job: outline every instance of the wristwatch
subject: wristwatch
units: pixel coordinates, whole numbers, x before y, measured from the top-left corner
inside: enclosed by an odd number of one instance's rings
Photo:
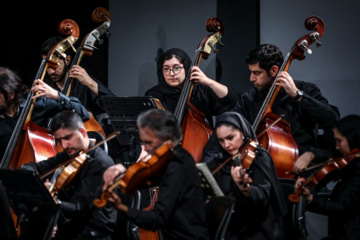
[[[303,95],[303,91],[299,90],[297,90],[297,95],[295,96],[295,100],[296,100],[300,99]]]

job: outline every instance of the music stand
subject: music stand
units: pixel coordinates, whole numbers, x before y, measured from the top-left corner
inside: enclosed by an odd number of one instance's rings
[[[44,185],[42,181],[36,173],[30,171],[6,169],[0,169],[0,179],[7,195],[9,200],[9,204],[18,218],[18,222],[20,223],[21,230],[20,239],[51,239],[53,228],[57,221],[60,210],[60,205],[56,204],[51,195]]]
[[[157,101],[151,97],[146,96],[126,97],[118,97],[104,96],[102,99],[103,103],[103,107],[109,117],[112,126],[114,131],[119,131],[120,133],[116,138],[120,146],[127,146],[130,150],[130,158],[134,159],[136,152],[136,144],[139,144],[138,129],[136,123],[137,118],[140,113],[149,109],[162,107],[160,102]]]

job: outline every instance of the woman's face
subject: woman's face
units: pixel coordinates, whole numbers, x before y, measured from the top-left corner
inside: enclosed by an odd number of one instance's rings
[[[336,127],[334,130],[334,137],[336,141],[336,149],[340,151],[342,154],[344,156],[350,153],[351,151],[350,146],[349,146],[347,138],[343,135],[340,132]]]
[[[232,155],[236,154],[240,147],[241,146],[242,146],[244,142],[243,137],[243,133],[238,129],[231,126],[225,125],[219,126],[221,127],[216,128],[216,134],[219,142],[223,149],[227,152]]]
[[[181,89],[186,76],[184,66],[177,58],[173,57],[172,59],[166,60],[163,64],[163,75],[167,84],[173,87],[177,87],[177,88]]]

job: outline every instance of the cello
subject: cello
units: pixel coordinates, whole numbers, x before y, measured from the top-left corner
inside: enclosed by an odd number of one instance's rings
[[[103,41],[99,38],[107,33],[110,26],[111,20],[111,15],[106,9],[102,7],[98,7],[93,11],[92,16],[92,20],[97,23],[98,22],[103,22],[101,25],[94,29],[89,33],[84,38],[81,45],[77,50],[71,65],[69,68],[70,69],[75,65],[79,65],[81,60],[84,55],[92,56],[94,49],[98,49],[95,47],[95,43],[99,41],[99,42]],[[105,132],[101,126],[96,120],[91,112],[89,112],[90,118],[88,121],[84,122],[85,127],[87,131],[96,131],[100,133],[105,137]],[[74,83],[74,78],[67,77],[64,84],[64,87],[61,92],[65,94],[66,96],[70,96],[71,89]]]
[[[57,153],[57,150],[54,138],[50,131],[43,128],[31,121],[31,117],[35,102],[31,97],[35,94],[30,91],[25,101],[24,106],[20,114],[17,122],[0,165],[1,168],[18,169],[19,166],[30,162],[36,162],[41,161],[53,156]],[[43,79],[44,76],[48,67],[56,68],[61,57],[63,56],[65,51],[77,41],[79,34],[79,29],[77,25],[73,20],[65,19],[58,26],[59,32],[64,35],[69,35],[66,38],[51,49],[46,59],[43,59],[36,75],[35,79]]]
[[[286,173],[292,170],[294,163],[298,157],[298,147],[292,136],[290,124],[272,112],[272,107],[281,88],[281,86],[275,85],[279,73],[283,71],[288,71],[290,65],[293,59],[301,60],[305,59],[304,52],[306,49],[310,55],[312,51],[307,47],[315,41],[318,48],[321,44],[318,40],[323,34],[325,26],[323,20],[316,16],[309,16],[305,22],[305,27],[309,30],[314,30],[314,32],[307,34],[296,41],[291,50],[287,55],[281,67],[278,71],[277,75],[266,97],[252,126],[255,132],[257,133],[261,132],[259,139],[258,137],[259,142],[264,148],[268,150],[272,157],[277,171],[278,177],[282,178],[286,178],[290,177]],[[279,121],[270,128],[267,127],[276,121]]]
[[[301,186],[308,186],[314,190],[319,190],[335,177],[337,171],[346,166],[353,160],[360,157],[360,149],[355,149],[347,155],[343,157],[335,158],[331,158],[325,162],[318,164],[324,166],[317,171],[316,171],[309,177],[305,180],[307,181],[301,183]],[[288,198],[290,201],[295,203],[300,200],[300,188],[297,188],[295,193],[289,195]]]
[[[193,157],[196,163],[200,162],[202,158],[202,150],[213,131],[213,129],[206,118],[205,114],[195,107],[190,101],[193,88],[193,83],[190,79],[191,71],[190,69],[185,79],[183,87],[174,114],[182,127],[183,137],[182,145]],[[222,47],[224,45],[220,41],[224,33],[224,29],[222,23],[216,18],[209,18],[206,23],[206,28],[208,32],[215,32],[202,39],[195,53],[193,59],[192,66],[199,66],[201,59],[207,59],[212,51],[217,52],[219,50],[214,48],[215,44],[219,42]]]

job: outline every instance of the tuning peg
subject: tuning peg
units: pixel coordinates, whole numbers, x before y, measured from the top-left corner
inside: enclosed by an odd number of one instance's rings
[[[316,47],[320,47],[322,45],[320,41],[318,40],[319,38],[319,33],[317,32],[313,32],[315,33],[310,34],[310,36],[312,39],[313,40],[317,41],[316,42]]]
[[[299,45],[302,49],[307,51],[309,53],[307,54],[312,54],[312,50],[307,47],[308,43],[306,40],[302,40],[304,41],[301,41]]]
[[[220,46],[224,46],[224,45],[221,41],[221,39],[220,38],[217,34],[216,37],[220,45]]]
[[[220,51],[218,49],[214,48],[214,46],[210,43],[207,44],[212,48],[212,49],[214,53],[218,53]]]

